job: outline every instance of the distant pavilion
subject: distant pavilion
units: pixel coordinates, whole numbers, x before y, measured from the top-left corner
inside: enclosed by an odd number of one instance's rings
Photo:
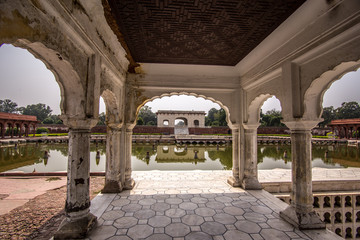
[[[24,115],[8,113],[0,112],[0,134],[2,138],[5,138],[5,134],[7,129],[10,129],[9,134],[9,135],[12,139],[14,136],[14,130],[15,128],[19,129],[17,134],[20,138],[24,133],[26,137],[28,137],[31,129],[33,130],[34,136],[35,136],[36,125],[39,123],[36,116]]]
[[[165,110],[158,110],[160,111],[156,112],[157,116],[157,126],[160,127],[175,127],[175,122],[176,120],[180,120],[184,121],[184,125],[187,127],[205,127],[205,115],[206,115],[205,111],[195,111]]]
[[[340,119],[331,121],[331,123],[327,125],[332,129],[332,132],[341,138],[344,138],[349,139],[355,137],[353,138],[359,139],[360,133],[359,135],[360,127],[360,118],[356,118],[358,119]],[[355,131],[355,136],[353,136],[353,134]]]

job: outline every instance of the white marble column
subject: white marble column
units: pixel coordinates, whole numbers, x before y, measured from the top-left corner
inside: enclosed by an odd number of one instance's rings
[[[239,187],[241,186],[240,175],[240,133],[239,128],[232,128],[232,160],[233,165],[232,170],[232,176],[229,177],[227,181],[231,186],[235,187]]]
[[[257,169],[257,129],[259,125],[260,124],[255,124],[253,125],[244,125],[245,131],[244,129],[245,137],[245,151],[244,170],[244,174],[242,182],[242,188],[248,190],[258,190],[262,189],[262,187],[258,180]]]
[[[292,176],[292,188],[291,197],[292,201],[290,206],[280,213],[280,216],[295,226],[301,229],[312,229],[325,228],[325,223],[320,220],[320,219],[313,209],[312,178],[312,162],[311,129],[317,125],[318,121],[311,121],[297,120],[299,121],[283,122],[289,127],[291,131]]]
[[[131,164],[132,143],[132,133],[133,125],[128,125],[126,126],[125,143],[125,180],[124,189],[130,190],[131,188],[132,190],[135,184],[135,183],[131,176],[132,171]]]
[[[89,187],[90,179],[90,146],[91,128],[96,125],[96,120],[90,119],[88,120],[67,120],[66,123],[69,128],[69,151],[67,177],[67,195],[65,209],[66,217],[61,224],[58,230],[54,235],[54,239],[71,239],[84,238],[88,232],[96,225],[96,217],[90,213],[89,207],[90,207]]]
[[[103,189],[102,188],[102,193],[118,193],[122,191],[123,187],[123,182],[121,178],[121,169],[125,168],[124,164],[121,160],[121,124],[108,124],[107,130],[106,151],[106,160],[105,181],[105,185]]]

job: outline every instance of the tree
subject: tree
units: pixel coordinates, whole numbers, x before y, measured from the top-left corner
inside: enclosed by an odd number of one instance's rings
[[[106,116],[104,112],[103,112],[99,114],[99,119],[97,125],[106,125]]]
[[[20,114],[36,116],[39,121],[41,122],[45,120],[47,118],[51,116],[51,113],[52,111],[50,107],[45,105],[46,104],[39,103],[38,104],[26,105],[28,106],[19,108],[19,111],[22,113]]]
[[[318,124],[323,127],[331,122],[331,121],[336,119],[336,112],[333,106],[329,106],[331,107],[324,107],[323,109],[322,118],[325,120],[322,122]]]
[[[211,127],[216,127],[220,126],[220,125],[219,121],[216,120],[211,123]]]
[[[275,110],[277,109],[274,109],[267,111],[264,115],[261,110],[260,115],[260,122],[262,126],[284,126],[284,124],[280,122],[282,118],[281,111]]]
[[[149,126],[154,126],[157,124],[155,122],[151,120],[152,121],[149,121],[145,124]]]
[[[140,117],[143,121],[143,125],[156,125],[157,119],[157,118],[156,114],[152,112],[151,107],[147,106],[143,106],[140,110],[138,116],[139,119]],[[141,122],[142,121],[138,122],[141,123]]]
[[[140,117],[137,118],[137,123],[135,124],[140,125],[144,125],[144,122],[142,118]]]
[[[51,115],[51,117],[53,120],[54,124],[63,124],[63,122],[60,118],[59,116],[61,115]]]
[[[222,108],[218,110],[215,108],[211,108],[208,112],[207,116],[205,118],[205,125],[208,126],[227,126],[226,117],[226,113],[224,109]]]
[[[63,124],[62,120],[60,119],[59,115],[50,115],[50,116],[43,120],[42,123],[45,124]]]
[[[213,124],[211,123],[215,121],[215,116],[218,110],[215,108],[211,108],[208,112],[207,116],[205,118],[205,124],[206,126],[210,126]]]
[[[336,115],[337,119],[345,119],[360,118],[360,108],[359,103],[358,103],[354,101],[350,102],[343,102],[341,106],[342,107],[337,108],[336,111]]]
[[[9,99],[3,99],[5,100],[0,100],[0,112],[10,113],[14,113],[18,112],[18,107],[17,109],[18,104],[14,102]]]
[[[218,113],[218,117],[219,125],[222,126],[227,126],[226,115],[226,111],[222,108],[221,108]]]
[[[44,119],[45,120],[41,122],[44,124],[54,124],[54,120],[50,117],[46,117],[48,118]]]

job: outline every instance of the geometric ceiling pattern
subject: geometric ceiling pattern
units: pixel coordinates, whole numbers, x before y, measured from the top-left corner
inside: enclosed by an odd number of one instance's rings
[[[194,64],[217,65],[225,65],[234,66],[250,52],[285,20],[298,8],[303,4],[306,0],[196,0],[192,1],[186,0],[108,0],[112,16],[115,20],[119,30],[123,36],[132,57],[137,62],[154,63]]]

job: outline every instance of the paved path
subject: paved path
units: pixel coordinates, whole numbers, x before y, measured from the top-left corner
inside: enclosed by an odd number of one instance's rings
[[[60,177],[61,181],[45,181],[51,177],[0,177],[0,216],[25,203],[30,199],[42,194],[48,190],[60,187],[66,185],[66,177]],[[360,180],[360,169],[356,168],[338,169],[331,169],[315,168],[313,171],[313,180]],[[277,169],[275,170],[258,170],[259,181],[264,183],[273,182],[291,182],[291,169]],[[135,171],[133,174],[140,185],[137,185],[138,189],[142,188],[143,185],[150,180],[162,179],[162,171],[149,171],[153,174],[148,175],[147,172],[141,172]],[[209,175],[214,174],[220,178],[225,179],[231,175],[231,171],[214,171],[209,174],[209,171],[194,171],[193,174],[202,172],[206,173],[201,180],[205,181],[213,178]],[[178,180],[185,184],[184,179],[174,174],[168,179],[173,181],[173,187],[178,186]],[[172,194],[183,193],[178,188],[174,189],[167,189],[167,194]],[[195,182],[189,184],[193,187],[201,183]],[[195,179],[191,175],[187,180]],[[149,189],[150,193],[154,190]]]
[[[62,186],[66,185],[66,177],[56,177],[56,179],[49,177],[0,177],[0,215],[7,213],[13,209],[22,205],[39,195],[44,194],[48,190],[58,188]]]
[[[279,218],[279,211],[288,206],[265,191],[245,191],[239,188],[233,188],[226,183],[230,171],[193,171],[189,172],[181,171],[174,172],[166,171],[148,171],[146,172],[134,172],[133,177],[136,182],[135,188],[131,191],[125,191],[119,194],[110,194],[98,195],[92,202],[91,210],[98,218],[98,226],[91,234],[88,239],[94,240],[107,239],[112,240],[145,239],[164,240],[168,239],[183,240],[199,239],[203,240],[210,239],[222,240],[241,239],[245,240],[258,239],[341,239],[334,234],[326,230],[300,231]]]
[[[313,181],[340,180],[360,180],[360,168],[338,168],[334,169],[320,168],[312,168],[312,175]],[[276,169],[272,170],[258,170],[258,177],[260,182],[291,182],[291,169]]]

